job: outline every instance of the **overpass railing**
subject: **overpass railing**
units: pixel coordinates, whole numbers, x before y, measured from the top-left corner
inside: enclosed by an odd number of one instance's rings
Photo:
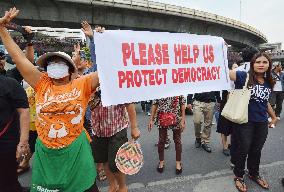
[[[218,15],[207,12],[197,10],[180,6],[173,5],[162,3],[146,0],[61,0],[59,1],[78,2],[92,4],[112,4],[110,5],[119,7],[124,6],[132,8],[142,8],[150,10],[163,11],[171,14],[183,16],[188,17],[198,17],[204,20],[207,20],[212,21],[231,26],[240,28],[249,32],[251,32],[266,40],[267,42],[267,39],[264,34],[257,29],[251,26],[239,21]]]

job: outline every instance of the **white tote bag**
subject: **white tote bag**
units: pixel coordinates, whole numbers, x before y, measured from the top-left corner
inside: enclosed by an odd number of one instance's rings
[[[235,123],[241,124],[249,122],[248,121],[248,106],[251,94],[251,92],[247,87],[248,80],[249,78],[249,74],[247,74],[247,76],[245,84],[243,87],[243,89],[237,89],[230,91],[229,97],[228,100],[223,109],[221,115],[227,119]]]

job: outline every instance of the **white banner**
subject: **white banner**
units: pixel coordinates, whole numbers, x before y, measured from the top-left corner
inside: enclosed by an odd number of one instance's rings
[[[186,95],[192,93],[226,90],[230,88],[230,84],[227,63],[227,50],[224,40],[219,37],[200,35],[196,35],[181,33],[124,31],[122,30],[109,30],[101,34],[95,33],[95,38],[97,62],[102,94],[102,104],[106,106],[162,98],[171,96]]]

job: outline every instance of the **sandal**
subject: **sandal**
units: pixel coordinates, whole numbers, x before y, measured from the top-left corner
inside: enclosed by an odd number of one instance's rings
[[[257,176],[248,175],[248,176],[251,180],[255,182],[264,189],[269,189],[269,186],[266,180],[260,176],[259,175]]]
[[[180,175],[182,173],[183,169],[182,168],[182,164],[180,162],[180,169],[177,169],[176,167],[176,175]]]
[[[235,183],[235,187],[237,188],[239,192],[247,192],[247,188],[243,178],[239,177],[235,177],[234,179]],[[238,182],[242,185],[238,185],[237,183]]]
[[[18,166],[17,170],[17,174],[20,175],[21,175],[29,171],[30,170],[30,166],[29,165],[25,167],[21,166]]]
[[[99,171],[98,172],[98,179],[99,181],[103,181],[107,179],[107,177],[106,177],[104,169],[103,169]]]

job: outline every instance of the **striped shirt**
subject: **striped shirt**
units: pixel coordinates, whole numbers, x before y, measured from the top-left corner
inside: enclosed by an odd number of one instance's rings
[[[125,105],[115,105],[107,107],[103,107],[101,102],[99,101],[95,107],[94,108],[90,107],[92,108],[91,120],[92,124],[93,134],[99,137],[110,137],[124,129],[128,127],[129,123],[129,119],[127,114]],[[95,97],[94,100],[100,99]]]

